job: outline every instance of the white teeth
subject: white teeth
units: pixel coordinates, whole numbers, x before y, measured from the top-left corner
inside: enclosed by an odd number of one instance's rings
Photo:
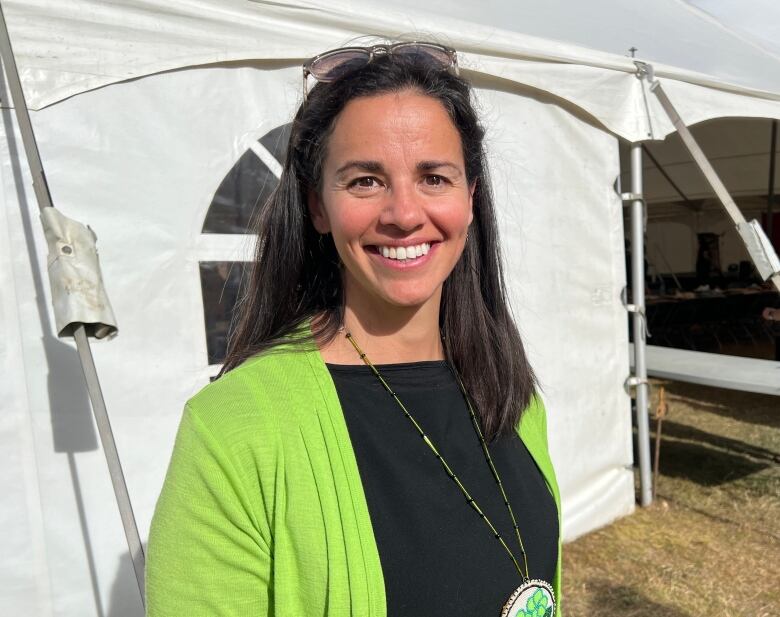
[[[430,243],[423,243],[418,245],[403,247],[396,247],[378,246],[377,248],[379,253],[386,258],[401,260],[414,259],[428,254],[430,247]]]

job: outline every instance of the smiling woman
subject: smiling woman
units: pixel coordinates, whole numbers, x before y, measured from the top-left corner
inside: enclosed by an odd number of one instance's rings
[[[148,615],[367,616],[560,616],[560,529],[558,489],[547,449],[545,410],[535,392],[535,380],[506,301],[492,198],[482,144],[483,132],[473,108],[469,84],[458,76],[455,52],[434,43],[403,43],[329,51],[304,64],[304,76],[318,79],[295,116],[279,185],[257,219],[258,248],[239,300],[236,324],[221,377],[188,401],[151,529],[147,565]]]

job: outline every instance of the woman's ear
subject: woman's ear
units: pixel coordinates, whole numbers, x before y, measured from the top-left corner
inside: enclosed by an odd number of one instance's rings
[[[307,205],[315,230],[321,234],[324,234],[330,232],[330,225],[325,208],[318,193],[312,189],[309,189],[307,196]]]
[[[470,208],[469,219],[469,225],[473,220],[473,200],[477,184],[477,179],[474,179],[469,186],[468,191],[469,189],[469,204]]]

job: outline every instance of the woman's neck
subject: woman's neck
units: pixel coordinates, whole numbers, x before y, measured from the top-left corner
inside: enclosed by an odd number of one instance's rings
[[[344,313],[344,330],[339,332],[334,340],[319,349],[325,362],[336,364],[362,364],[363,362],[353,346],[346,338],[346,333],[350,332],[356,342],[373,364],[389,364],[444,359],[444,352],[439,329],[439,297],[429,299],[423,306],[406,308],[392,307],[388,310],[363,308],[347,301]]]

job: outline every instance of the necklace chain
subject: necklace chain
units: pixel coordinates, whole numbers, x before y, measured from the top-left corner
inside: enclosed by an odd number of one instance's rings
[[[483,453],[509,512],[519,545],[523,561],[523,570],[509,547],[498,531],[464,486],[415,419],[411,415],[402,402],[367,356],[358,345],[351,333],[347,331],[345,335],[356,351],[361,359],[371,370],[385,389],[400,407],[406,417],[410,420],[420,436],[440,462],[448,476],[459,488],[465,497],[468,505],[472,507],[487,525],[494,536],[506,550],[524,584],[529,581],[527,557],[516,520],[502,483],[491,457],[474,411],[464,385],[460,377],[452,367],[448,366],[455,377],[462,393],[470,414],[472,422],[482,447]]]

